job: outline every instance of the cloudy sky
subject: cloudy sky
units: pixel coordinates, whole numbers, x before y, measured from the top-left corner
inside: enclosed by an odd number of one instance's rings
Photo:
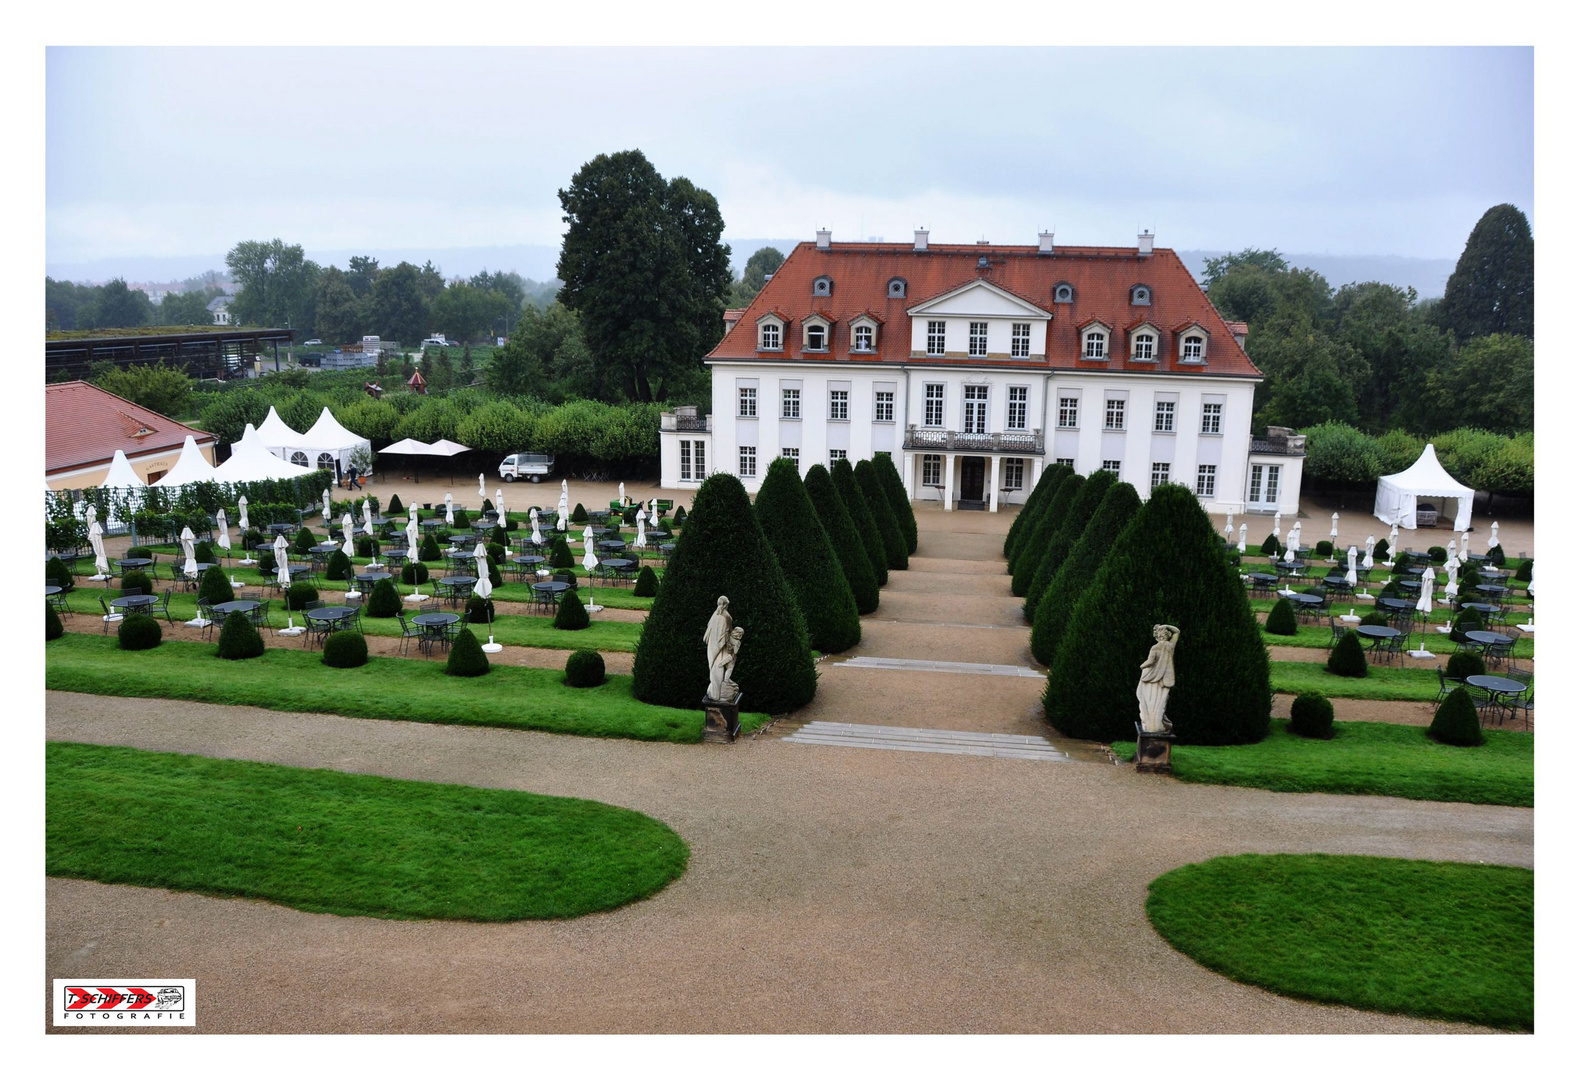
[[[54,49],[46,59],[47,262],[221,253],[241,239],[279,237],[319,250],[557,243],[563,228],[556,192],[594,154],[639,146],[665,176],[685,175],[718,197],[729,237],[807,237],[825,225],[840,239],[881,235],[899,241],[924,224],[938,241],[1034,242],[1038,227],[1053,227],[1064,243],[1133,243],[1137,226],[1153,227],[1161,245],[1184,249],[1276,246],[1285,251],[1455,258],[1480,213],[1503,201],[1533,212],[1533,61],[1530,49],[893,49],[889,50],[611,49]]]

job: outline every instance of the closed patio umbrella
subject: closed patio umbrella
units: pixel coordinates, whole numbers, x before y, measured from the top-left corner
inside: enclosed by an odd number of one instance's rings
[[[495,500],[495,508],[498,522],[501,527],[506,526],[506,512],[503,499],[502,488],[496,488]]]
[[[1396,560],[1398,556],[1398,550],[1399,542],[1398,538],[1399,528],[1397,520],[1392,523],[1389,538],[1389,552],[1390,558]]]
[[[229,531],[229,524],[225,510],[222,506],[216,513],[216,521],[217,541],[222,548],[228,552],[232,549],[232,542]]]
[[[623,481],[618,484],[618,499],[623,507],[626,503],[626,493],[625,484]]]
[[[276,578],[282,590],[287,589],[290,583],[288,543],[282,533],[276,537],[273,548],[277,565]]]
[[[1358,555],[1357,549],[1352,545],[1348,550],[1347,556],[1348,564],[1348,568],[1345,577],[1347,582],[1352,589],[1357,585],[1358,581],[1357,563]]]
[[[183,573],[190,577],[195,575],[197,571],[197,562],[195,558],[195,536],[189,526],[183,528],[179,538],[184,555]]]
[[[637,517],[637,531],[634,543],[634,546],[639,549],[645,548],[647,544],[646,531],[646,520],[639,514]]]
[[[1470,553],[1470,532],[1467,530],[1461,533],[1460,540],[1460,550],[1463,556],[1468,556]]]
[[[1444,568],[1447,575],[1447,583],[1445,589],[1445,600],[1451,610],[1459,592],[1458,576],[1461,564],[1456,557],[1451,556]]]
[[[248,501],[245,495],[241,495],[238,500],[238,527],[244,534],[250,527],[247,508]]]
[[[326,528],[332,517],[330,490],[326,488],[322,492],[322,518]]]
[[[561,501],[564,502],[568,500],[568,479],[562,479]]]
[[[1491,526],[1490,536],[1488,546],[1489,550],[1494,547],[1499,546],[1499,539],[1498,535],[1499,529],[1499,523],[1494,521]]]
[[[531,541],[534,546],[541,546],[543,542],[538,515],[538,508],[534,506],[530,509]]]
[[[346,555],[348,559],[354,557],[355,553],[354,540],[354,523],[350,513],[343,513],[342,517],[343,543],[341,549]]]
[[[90,504],[87,509],[88,517],[88,535],[89,543],[94,555],[96,572],[92,580],[108,580],[111,575],[103,538],[103,529],[98,521],[95,508]]]
[[[1226,515],[1226,531],[1232,533],[1234,526],[1234,516],[1233,512],[1228,512]]]
[[[1248,528],[1247,524],[1242,522],[1239,528],[1238,537],[1238,552],[1243,555],[1247,549],[1247,534]]]
[[[454,526],[454,509],[450,494],[447,492],[445,498],[445,520],[447,525]]]
[[[1374,565],[1374,558],[1373,551],[1376,542],[1374,536],[1370,535],[1366,538],[1365,549],[1362,558],[1362,568],[1369,574]]]
[[[561,532],[566,532],[568,523],[565,507],[563,500],[558,509],[558,513],[556,525],[556,529]]]
[[[374,530],[370,500],[365,497],[362,501],[361,508],[365,532],[371,535]]]
[[[651,499],[649,502],[649,524],[656,529],[660,521],[656,505],[657,499]]]
[[[480,498],[486,498],[486,493],[485,474],[480,472],[479,475],[479,494]]]
[[[1339,516],[1338,512],[1334,512],[1331,520],[1330,539],[1336,546],[1338,535],[1338,528]]]
[[[1450,539],[1447,549],[1447,561],[1457,561],[1457,557],[1458,549],[1456,540]]]
[[[593,550],[593,541],[589,532],[584,539],[585,549],[585,553],[582,563],[589,574],[595,569],[598,564],[598,560]]]
[[[1282,526],[1281,528],[1282,515],[1281,510],[1275,513],[1273,529],[1273,533],[1275,537],[1282,534]]]
[[[473,588],[473,595],[487,601],[493,592],[488,570],[486,549],[483,542],[478,542],[473,554],[476,561],[476,583]],[[488,642],[481,647],[486,652],[493,653],[501,651],[502,647],[494,642],[491,630],[491,615],[489,619],[490,630]]]
[[[1290,545],[1298,554],[1302,528],[1301,524],[1298,520],[1291,530],[1293,539]]]
[[[1423,636],[1420,649],[1411,651],[1410,656],[1418,658],[1429,659],[1435,655],[1427,651],[1424,640],[1426,623],[1430,616],[1433,606],[1433,589],[1435,585],[1435,574],[1430,566],[1422,575],[1420,598],[1416,605],[1416,610],[1421,613],[1423,621]]]

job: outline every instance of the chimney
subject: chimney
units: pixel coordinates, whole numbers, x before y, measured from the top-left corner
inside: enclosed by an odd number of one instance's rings
[[[831,231],[827,229],[820,229],[816,231],[816,245],[817,249],[826,251],[830,249],[831,235]]]
[[[1154,236],[1150,231],[1144,229],[1138,236],[1138,254],[1143,257],[1149,257],[1153,252],[1153,244]]]
[[[914,250],[918,252],[924,252],[928,250],[928,244],[929,230],[923,228],[914,230]]]
[[[1040,231],[1038,234],[1038,255],[1053,255],[1054,233],[1051,231]]]

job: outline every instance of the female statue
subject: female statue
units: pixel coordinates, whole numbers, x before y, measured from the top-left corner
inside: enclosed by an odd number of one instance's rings
[[[712,685],[714,681],[713,673],[720,656],[727,648],[734,625],[733,619],[729,612],[729,599],[725,596],[718,596],[716,608],[705,629],[704,639],[710,683],[709,690],[711,696]]]
[[[1179,628],[1166,623],[1153,626],[1154,644],[1141,668],[1141,673],[1136,692],[1139,704],[1141,727],[1144,732],[1163,732],[1172,728],[1165,715],[1169,692],[1175,682],[1174,653],[1179,634]]]

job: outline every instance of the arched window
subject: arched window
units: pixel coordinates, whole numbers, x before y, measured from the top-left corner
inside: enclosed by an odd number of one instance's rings
[[[305,467],[308,465],[308,459],[305,453],[300,451],[292,452],[291,459],[291,463]]]
[[[1182,354],[1182,359],[1188,362],[1198,362],[1203,359],[1204,345],[1204,339],[1198,335],[1189,335],[1184,340]]]
[[[333,471],[335,470],[335,458],[331,453],[323,452],[318,455],[317,462],[317,468]]]
[[[1083,355],[1087,359],[1106,359],[1107,352],[1106,345],[1108,336],[1104,330],[1094,328],[1087,331],[1084,336],[1085,345]]]
[[[905,298],[907,293],[907,283],[905,279],[900,277],[890,278],[887,284],[887,296],[891,298]]]
[[[1054,302],[1059,303],[1068,304],[1073,302],[1074,297],[1073,286],[1067,283],[1061,283],[1055,286],[1054,293]]]
[[[781,350],[781,324],[776,321],[765,321],[759,325],[760,338],[759,343],[759,349],[766,350]]]

